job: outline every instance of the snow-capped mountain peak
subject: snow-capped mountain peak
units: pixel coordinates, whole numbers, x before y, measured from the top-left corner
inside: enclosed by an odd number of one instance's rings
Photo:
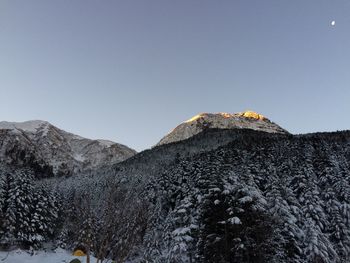
[[[121,144],[106,140],[91,140],[62,130],[58,128],[46,121],[34,120],[23,122],[0,122],[0,140],[2,144],[0,151],[0,161],[22,165],[29,165],[39,167],[46,173],[59,174],[69,174],[107,164],[116,163],[124,160],[136,154],[136,151]]]
[[[30,120],[32,121],[18,122],[10,122],[4,121],[0,122],[0,129],[17,130],[23,131],[26,132],[35,133],[39,131],[40,130],[45,130],[49,128],[50,123],[46,121],[36,120]]]
[[[160,141],[157,145],[160,145],[183,140],[187,139],[199,133],[205,129],[211,128],[222,129],[250,129],[274,133],[288,133],[288,132],[276,124],[272,122],[267,118],[261,114],[257,113],[253,111],[246,111],[238,113],[227,113],[223,112],[219,113],[201,113],[195,116],[180,124],[167,135],[163,138]]]

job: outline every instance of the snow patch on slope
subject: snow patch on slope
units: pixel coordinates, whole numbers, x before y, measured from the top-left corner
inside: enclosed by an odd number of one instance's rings
[[[113,146],[111,145],[115,144],[115,142],[107,140],[103,140],[99,139],[100,140],[96,140],[102,145],[108,147]]]
[[[74,155],[74,159],[78,161],[79,162],[84,162],[86,159],[83,155],[79,153],[75,153]]]
[[[18,130],[21,131],[27,132],[34,133],[38,132],[39,130],[43,131],[44,134],[47,134],[49,125],[50,125],[48,122],[39,120],[32,120],[34,121],[18,122],[8,122],[4,121],[0,122],[0,129]]]

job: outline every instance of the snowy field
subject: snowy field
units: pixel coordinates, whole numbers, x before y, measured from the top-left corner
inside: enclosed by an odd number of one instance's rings
[[[72,256],[71,252],[62,249],[58,249],[52,252],[36,251],[32,257],[28,252],[21,250],[15,250],[10,252],[6,252],[0,251],[0,263],[69,263],[72,259],[76,258],[80,259],[82,263],[86,263],[86,257],[80,257]],[[95,263],[96,261],[95,257],[90,257],[91,263]],[[106,262],[108,261],[103,261]]]

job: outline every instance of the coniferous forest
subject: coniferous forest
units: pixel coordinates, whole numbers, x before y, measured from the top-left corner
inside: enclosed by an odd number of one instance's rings
[[[304,135],[279,135],[247,130],[208,130],[188,140],[154,148],[139,154],[124,162],[84,173],[66,177],[53,177],[46,179],[33,173],[30,167],[1,166],[0,197],[0,240],[2,248],[14,246],[37,249],[52,241],[54,246],[70,249],[82,245],[97,258],[104,259],[109,258],[119,262],[208,262],[306,262],[317,263],[350,262],[350,132],[323,133]]]

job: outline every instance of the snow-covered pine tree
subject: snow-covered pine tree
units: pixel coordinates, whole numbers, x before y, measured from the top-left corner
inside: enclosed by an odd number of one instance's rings
[[[332,243],[329,240],[326,234],[322,233],[318,225],[310,218],[308,218],[305,224],[305,249],[304,253],[306,257],[306,262],[315,263],[331,263],[340,262],[337,254],[333,247]]]
[[[204,225],[200,228],[199,251],[201,262],[278,262],[285,256],[283,248],[284,241],[280,231],[281,226],[279,221],[268,213],[266,206],[267,202],[259,190],[252,186],[254,184],[250,175],[249,185],[247,185],[234,175],[230,175],[228,180],[217,184],[217,187],[208,189],[209,193],[205,195],[205,199],[200,208],[201,214],[200,222]],[[225,178],[225,176],[217,176],[217,178]]]
[[[34,178],[30,171],[24,170],[16,170],[12,184],[10,186],[8,201],[8,210],[6,216],[7,216],[11,226],[9,231],[14,237],[14,243],[26,247],[33,245],[33,243],[37,241],[35,230],[35,225],[32,224],[32,214],[35,209],[34,198],[34,191],[33,182]]]
[[[287,187],[286,178],[282,176],[278,179],[274,180],[271,180],[266,196],[268,201],[268,210],[274,217],[278,218],[284,222],[281,226],[281,233],[284,238],[284,244],[279,244],[285,248],[285,258],[286,262],[302,263],[301,259],[302,249],[302,237],[303,239],[302,231],[297,224],[297,218],[299,218],[299,210],[297,206],[295,206],[296,200],[292,200],[293,198],[293,193],[291,189]],[[279,249],[282,251],[284,249]]]
[[[14,226],[15,216],[13,215],[13,211],[9,208],[9,204],[8,199],[9,201],[10,190],[14,185],[14,177],[12,173],[5,167],[1,167],[2,175],[1,173],[2,181],[1,185],[2,189],[2,202],[1,200],[2,206],[2,220],[1,229],[0,242],[1,246],[11,246],[14,241]]]
[[[169,255],[167,257],[168,262],[194,262],[194,257],[193,253],[195,248],[195,238],[192,236],[195,235],[198,229],[195,212],[194,205],[194,200],[192,200],[191,196],[186,196],[175,209],[172,213],[172,229],[174,229],[171,233],[171,238]]]
[[[54,197],[39,188],[38,189],[34,187],[34,178],[32,172],[26,169],[18,169],[14,171],[7,171],[4,176],[2,176],[3,185],[2,189],[6,189],[3,191],[2,206],[2,215],[3,221],[2,228],[3,234],[1,237],[1,243],[8,245],[17,245],[23,247],[39,247],[51,233],[52,238],[53,229],[55,228],[55,221],[57,218],[57,206]]]
[[[90,255],[91,251],[95,251],[93,246],[95,237],[96,237],[95,233],[96,225],[96,216],[92,208],[91,201],[91,196],[87,193],[76,199],[76,211],[73,212],[76,214],[75,220],[72,225],[72,229],[69,230],[74,233],[73,236],[73,241],[74,247],[82,247],[86,252],[88,256],[90,261]]]
[[[58,219],[59,206],[57,198],[53,192],[48,193],[44,189],[36,188],[36,193],[33,200],[34,204],[34,208],[32,214],[32,218],[31,223],[33,227],[35,227],[36,238],[38,239],[37,241],[39,244],[41,240],[45,240],[49,237],[53,237],[54,232],[57,227]]]
[[[6,211],[5,202],[7,193],[6,180],[6,173],[4,168],[0,163],[0,241],[2,240],[5,233],[5,209]]]

